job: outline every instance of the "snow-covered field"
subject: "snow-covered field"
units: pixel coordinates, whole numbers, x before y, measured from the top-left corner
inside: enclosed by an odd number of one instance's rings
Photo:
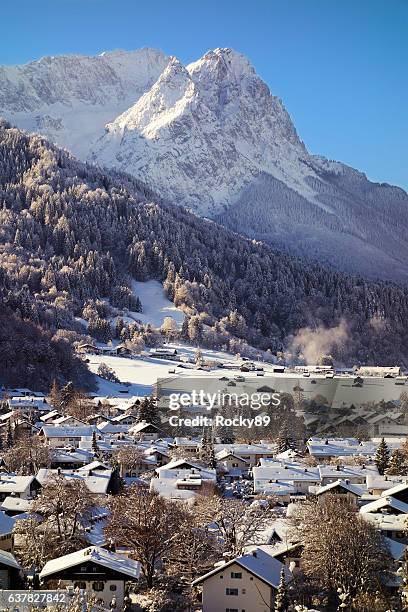
[[[97,377],[98,393],[103,396],[138,395],[147,395],[151,393],[153,385],[161,378],[166,378],[177,374],[197,376],[211,376],[211,373],[198,370],[194,367],[194,362],[197,348],[190,345],[178,343],[167,343],[166,348],[175,348],[179,355],[185,357],[189,365],[169,360],[152,357],[138,357],[130,358],[115,356],[87,354],[89,361],[88,365],[91,371],[96,374],[99,364],[104,363],[113,369],[121,384],[113,383]],[[225,352],[208,349],[200,349],[203,360],[235,364],[237,360],[236,356]],[[236,374],[236,370],[225,369],[222,373],[232,375]],[[130,383],[128,387],[125,383]]]
[[[153,280],[143,282],[137,281],[132,281],[132,287],[134,294],[141,300],[143,313],[133,313],[135,318],[146,324],[149,323],[156,327],[160,327],[166,317],[172,317],[180,328],[184,319],[184,313],[173,304],[166,296],[161,283]]]
[[[166,377],[170,367],[175,367],[170,362],[166,361],[162,363],[157,359],[133,359],[122,357],[99,355],[87,355],[89,362],[88,366],[92,372],[96,373],[100,363],[104,363],[113,369],[116,375],[122,383],[130,382],[130,386],[125,386],[122,384],[116,384],[97,377],[98,389],[98,393],[103,396],[110,395],[121,395],[125,393],[131,395],[147,395],[151,393],[153,385],[159,377]]]

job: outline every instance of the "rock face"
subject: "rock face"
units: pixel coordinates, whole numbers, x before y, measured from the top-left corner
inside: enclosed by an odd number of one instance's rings
[[[58,144],[68,147],[77,155],[85,159],[89,152],[91,143],[103,134],[105,124],[114,119],[138,100],[156,81],[170,60],[162,52],[150,49],[142,49],[134,52],[113,51],[94,57],[77,55],[49,57],[21,66],[0,67],[0,114],[19,127],[29,130],[39,132]]]
[[[20,127],[40,132],[88,161],[115,167],[140,177],[165,199],[216,220],[241,233],[257,238],[301,256],[316,259],[354,273],[406,281],[408,269],[408,195],[400,188],[369,182],[365,175],[342,164],[312,155],[307,151],[281,101],[273,95],[244,56],[230,49],[215,49],[185,68],[177,59],[149,49],[133,52],[110,52],[97,57],[74,56],[43,59],[25,66],[0,69],[0,114]]]

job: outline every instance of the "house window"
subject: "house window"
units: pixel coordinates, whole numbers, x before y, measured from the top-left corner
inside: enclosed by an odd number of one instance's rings
[[[74,587],[75,589],[86,590],[86,582],[80,581],[76,581],[78,582],[74,582]]]
[[[98,582],[94,582],[92,587],[95,592],[102,592],[104,589],[104,582],[100,581],[96,581]]]
[[[238,589],[236,588],[226,588],[226,595],[234,596],[238,596]]]
[[[241,579],[242,577],[242,573],[240,572],[231,572],[231,578],[234,579]]]
[[[239,612],[238,609],[234,609],[228,608],[227,607],[226,612]]]
[[[242,589],[242,594],[245,595],[246,593],[246,589]]]

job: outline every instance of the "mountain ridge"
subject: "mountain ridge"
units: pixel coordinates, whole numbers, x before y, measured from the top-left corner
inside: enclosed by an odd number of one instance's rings
[[[350,273],[407,282],[408,269],[408,195],[401,188],[369,181],[365,174],[346,165],[308,152],[281,100],[272,94],[245,56],[231,49],[216,49],[205,53],[202,58],[185,66],[176,58],[151,49],[108,52],[96,57],[78,56],[45,59],[20,67],[0,70],[0,114],[17,126],[44,134],[50,140],[71,150],[82,159],[130,173],[142,180],[164,199],[182,205],[200,215],[215,219],[237,232],[259,239],[301,257],[312,257]],[[45,82],[49,103],[22,95],[25,86],[29,92]],[[31,106],[29,111],[16,110],[12,102],[23,97]]]

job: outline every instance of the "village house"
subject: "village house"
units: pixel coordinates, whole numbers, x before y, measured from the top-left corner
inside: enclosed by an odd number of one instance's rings
[[[233,444],[215,444],[214,449],[217,454],[223,450],[231,452],[235,455],[247,461],[250,467],[257,466],[261,459],[273,459],[275,455],[275,445],[270,443],[258,444],[241,444],[235,443]]]
[[[70,415],[65,415],[56,418],[51,422],[53,426],[62,427],[83,427],[87,424],[81,421],[77,418]],[[49,420],[47,423],[50,424]]]
[[[17,588],[21,585],[22,569],[19,563],[11,552],[4,550],[0,550],[0,605],[2,604],[1,599],[1,590],[6,590],[12,588]]]
[[[64,470],[58,469],[54,470],[45,468],[41,468],[38,472],[36,478],[43,486],[52,476],[62,476],[68,480],[79,480],[83,482],[91,493],[95,495],[105,495],[112,492],[113,485],[112,480],[113,469],[105,466],[99,462],[96,461],[75,470]]]
[[[13,531],[15,523],[14,519],[7,515],[4,511],[0,511],[0,551],[4,551],[8,552],[13,553],[14,549],[14,538]]]
[[[72,446],[78,448],[82,439],[85,438],[92,438],[93,431],[96,431],[98,439],[101,437],[101,433],[93,426],[69,427],[46,425],[41,427],[39,434],[44,440],[47,445],[53,448],[60,448]]]
[[[189,437],[179,437],[175,436],[174,440],[169,446],[170,448],[180,450],[186,455],[197,455],[200,449],[200,443],[196,440]]]
[[[372,474],[368,474],[366,481],[367,490],[371,495],[375,496],[379,496],[385,491],[397,484],[404,483],[408,481],[408,475],[404,476],[378,475]]]
[[[399,500],[392,496],[381,496],[381,497],[373,501],[363,505],[360,510],[360,513],[364,514],[371,513],[394,514],[398,515],[401,514],[408,515],[408,504],[404,502]]]
[[[347,480],[342,480],[340,479],[330,483],[320,488],[316,491],[316,495],[320,503],[323,503],[328,496],[335,495],[341,497],[341,499],[346,501],[357,508],[359,500],[364,494],[366,491],[365,487],[358,485],[352,484]]]
[[[216,470],[199,466],[186,460],[174,460],[156,469],[157,478],[152,478],[150,485],[150,490],[155,492],[164,497],[171,500],[185,500],[192,499],[200,492],[206,489],[213,488],[216,483]]]
[[[268,493],[272,494],[273,489],[276,489],[276,483],[289,483],[293,488],[293,494],[308,495],[310,487],[320,485],[320,477],[319,470],[316,468],[293,463],[281,462],[261,462],[262,466],[252,468],[254,484],[254,493]]]
[[[274,609],[275,596],[279,583],[281,570],[284,568],[286,580],[291,581],[292,573],[279,561],[270,554],[270,547],[256,547],[249,553],[236,558],[215,568],[192,583],[194,587],[202,589],[202,612],[231,612],[235,610],[244,610],[248,612],[267,612]]]
[[[241,479],[243,475],[248,473],[249,461],[239,456],[228,450],[223,450],[216,454],[217,469],[229,482]]]
[[[137,423],[129,428],[129,434],[133,436],[136,440],[141,441],[155,441],[159,438],[160,434],[159,428],[155,425],[146,421],[142,421]]]
[[[365,485],[369,476],[378,476],[378,469],[374,463],[370,464],[368,462],[360,466],[348,465],[339,465],[325,464],[317,466],[319,471],[321,485],[324,486],[338,480],[347,480],[350,484],[361,485]]]
[[[82,590],[108,608],[111,606],[111,602],[115,599],[116,609],[122,609],[125,593],[125,586],[127,581],[138,581],[140,573],[140,564],[136,561],[130,559],[126,556],[111,552],[101,547],[92,546],[64,556],[56,558],[46,563],[39,576],[41,581],[49,588],[53,588],[53,585],[59,584],[61,588],[71,587]]]
[[[12,496],[27,500],[34,498],[41,487],[40,482],[33,476],[20,476],[13,474],[8,474],[0,471],[0,501],[5,500],[7,496]]]

